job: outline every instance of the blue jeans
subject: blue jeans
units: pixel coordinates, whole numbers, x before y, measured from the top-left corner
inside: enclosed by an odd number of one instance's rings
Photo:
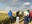
[[[24,19],[24,24],[28,24],[29,21],[27,16],[25,16]]]
[[[32,20],[32,16],[30,19],[30,23]]]

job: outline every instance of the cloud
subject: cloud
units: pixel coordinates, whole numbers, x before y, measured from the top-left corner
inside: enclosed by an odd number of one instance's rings
[[[30,2],[26,2],[22,5],[30,5]]]
[[[24,10],[25,9],[29,9],[31,5],[30,6],[30,2],[27,2],[23,3]]]
[[[11,9],[13,11],[22,10],[31,8],[30,7],[30,2],[25,2],[25,4],[22,0],[20,3],[20,0],[8,0],[10,1],[6,0],[1,1],[3,0],[0,1],[1,4],[0,5],[3,5],[1,6],[0,7],[1,7],[0,10],[7,11],[9,11]]]
[[[23,10],[27,9],[31,10],[32,5],[31,7],[30,2],[24,2],[26,3],[22,3],[24,4],[18,8],[21,10]]]

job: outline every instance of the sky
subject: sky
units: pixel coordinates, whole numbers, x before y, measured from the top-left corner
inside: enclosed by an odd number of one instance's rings
[[[0,0],[0,11],[9,11],[10,10],[15,11],[27,9],[32,10],[32,0]]]

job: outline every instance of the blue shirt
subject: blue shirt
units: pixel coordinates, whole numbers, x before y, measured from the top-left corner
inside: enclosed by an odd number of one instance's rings
[[[12,12],[10,12],[12,11],[8,12],[8,14],[11,18],[12,15]]]

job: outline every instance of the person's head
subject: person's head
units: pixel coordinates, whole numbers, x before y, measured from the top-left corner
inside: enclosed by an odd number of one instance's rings
[[[29,11],[28,9],[27,11]]]
[[[11,12],[11,10],[8,11]]]
[[[19,9],[18,12],[20,12]]]

